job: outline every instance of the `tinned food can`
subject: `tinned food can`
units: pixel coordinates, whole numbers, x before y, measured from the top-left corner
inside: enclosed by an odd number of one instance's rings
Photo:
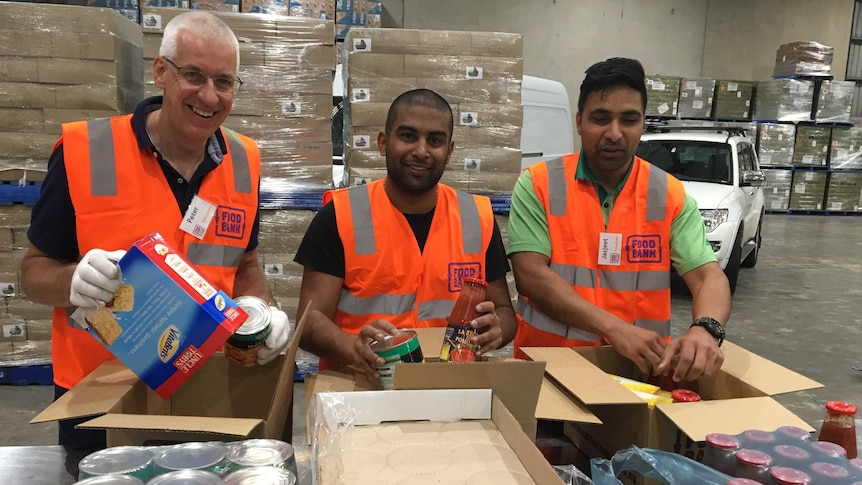
[[[275,467],[289,470],[295,477],[298,471],[293,446],[283,441],[272,439],[250,439],[238,443],[229,447],[227,458],[230,472],[241,469],[253,467]]]
[[[227,359],[238,366],[249,367],[256,365],[257,354],[261,348],[265,346],[265,341],[271,332],[270,321],[271,313],[269,304],[263,299],[252,296],[239,296],[233,300],[248,314],[248,318],[226,342],[224,348]]]
[[[229,474],[224,480],[224,485],[255,485],[259,484],[276,485],[296,485],[297,481],[296,475],[292,472],[288,470],[265,466],[257,466],[236,471]]]
[[[384,389],[392,389],[394,386],[394,369],[396,365],[403,363],[414,363],[425,362],[416,332],[407,330],[403,330],[394,335],[388,335],[382,340],[375,341],[371,343],[372,350],[385,361],[383,365],[376,367],[377,372],[380,374],[381,384]]]
[[[152,476],[153,453],[148,449],[142,447],[126,446],[120,446],[97,451],[88,455],[79,462],[79,481],[90,477],[110,475],[126,475],[133,476],[146,483]]]

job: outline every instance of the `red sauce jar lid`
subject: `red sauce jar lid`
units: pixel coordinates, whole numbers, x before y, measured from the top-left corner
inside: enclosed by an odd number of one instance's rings
[[[764,452],[752,449],[742,449],[737,451],[735,455],[737,460],[748,465],[758,467],[767,467],[771,465],[772,461],[771,456]]]
[[[740,445],[739,441],[733,436],[720,433],[714,433],[706,435],[706,442],[713,447],[725,450],[737,449]]]
[[[849,472],[844,468],[836,464],[821,462],[812,463],[809,468],[812,472],[822,477],[834,478],[837,479],[849,477]]]
[[[671,392],[671,396],[674,402],[696,402],[702,400],[699,394],[693,391],[685,389],[676,389]]]
[[[834,413],[844,415],[849,415],[851,416],[857,414],[857,407],[854,405],[846,402],[838,401],[828,401],[826,405],[827,410]]]
[[[772,443],[776,441],[775,435],[771,432],[759,430],[751,429],[753,430],[747,430],[743,432],[744,437],[748,440],[753,442],[762,443]]]
[[[470,284],[477,286],[486,287],[487,287],[487,282],[482,279],[470,277],[467,277],[463,278],[463,285]]]
[[[811,449],[819,453],[834,456],[846,457],[846,450],[841,446],[837,444],[825,441],[821,441],[817,440],[819,441],[812,442],[810,446]]]
[[[794,426],[783,426],[776,429],[776,433],[778,433],[789,438],[802,439],[806,440],[810,438],[810,434],[807,430]]]
[[[750,479],[742,478],[731,478],[726,485],[760,485],[760,482],[755,481]]]
[[[855,458],[848,460],[848,461],[851,468],[862,471],[862,458]]]
[[[794,460],[805,460],[809,458],[810,454],[805,450],[799,447],[791,445],[779,445],[774,447],[774,453],[783,457]]]
[[[775,467],[771,469],[770,473],[774,480],[782,484],[791,485],[805,485],[810,483],[811,479],[809,475],[797,469],[786,467]]]

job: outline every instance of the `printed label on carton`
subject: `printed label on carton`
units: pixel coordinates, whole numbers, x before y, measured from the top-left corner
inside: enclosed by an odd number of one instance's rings
[[[136,243],[119,262],[123,277],[123,284],[110,303],[85,317],[89,330],[109,350],[150,387],[165,399],[215,351],[221,349],[225,341],[248,317],[224,292],[216,288],[158,234],[154,233]]]

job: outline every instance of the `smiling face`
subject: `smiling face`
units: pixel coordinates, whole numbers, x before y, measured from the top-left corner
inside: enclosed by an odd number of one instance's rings
[[[431,192],[436,186],[441,177],[450,158],[454,145],[451,139],[450,127],[452,122],[449,113],[428,106],[400,104],[388,134],[381,132],[378,136],[378,147],[380,154],[386,157],[387,177],[393,188],[406,195],[422,195]]]
[[[161,56],[154,61],[154,81],[164,92],[162,108],[165,120],[170,126],[168,132],[190,143],[205,143],[225,120],[230,112],[234,97],[234,92],[218,91],[210,78],[201,86],[196,86],[186,81],[178,69],[171,65]],[[190,30],[186,29],[178,33],[176,55],[170,59],[179,67],[198,70],[212,77],[223,76],[237,78],[237,54],[233,45],[227,42],[215,44]]]
[[[600,181],[611,180],[624,175],[632,161],[638,146],[644,123],[643,101],[639,92],[626,86],[612,86],[606,89],[597,90],[589,94],[585,102],[583,112],[578,112],[576,116],[577,133],[581,136],[582,150],[593,173]]]

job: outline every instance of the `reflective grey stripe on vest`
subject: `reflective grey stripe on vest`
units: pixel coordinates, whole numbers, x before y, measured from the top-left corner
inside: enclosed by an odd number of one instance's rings
[[[665,219],[666,213],[666,206],[668,191],[668,183],[667,174],[662,170],[651,164],[646,164],[649,168],[649,173],[647,199],[646,216],[646,221],[660,221]]]
[[[462,228],[462,240],[463,250],[465,254],[475,254],[483,252],[481,225],[481,221],[478,208],[474,197],[470,194],[458,191],[457,195]]]
[[[238,134],[231,129],[222,128],[227,142],[229,152],[231,156],[233,168],[234,188],[237,193],[252,193],[252,185],[247,151]]]
[[[353,222],[355,248],[357,255],[367,255],[376,253],[376,245],[370,201],[370,197],[367,185],[361,185],[348,189],[348,194]]]
[[[90,160],[91,196],[117,196],[117,177],[113,134],[110,118],[87,120],[88,141]]]
[[[545,162],[548,174],[548,185],[549,207],[551,215],[556,216],[563,216],[566,214],[567,198],[567,183],[563,161],[562,157],[556,157]]]
[[[618,291],[659,290],[668,290],[670,287],[670,275],[669,271],[649,271],[613,272],[604,270],[600,270],[600,287],[604,289],[609,289]]]
[[[397,295],[388,294],[369,297],[358,297],[350,293],[345,289],[342,290],[338,304],[338,310],[353,315],[368,315],[372,314],[399,315],[410,311],[414,308],[416,299],[415,294]]]
[[[666,320],[662,321],[638,319],[634,323],[635,326],[650,330],[655,332],[661,336],[666,337],[670,336],[671,324],[670,320]]]
[[[592,288],[596,288],[596,270],[585,267],[555,263],[551,263],[550,268],[568,283],[583,287]]]
[[[238,267],[240,261],[245,251],[244,248],[214,244],[190,243],[188,249],[186,256],[193,264],[197,265],[223,267]]]
[[[446,318],[450,315],[455,304],[455,300],[434,300],[430,301],[419,303],[418,314],[418,321],[424,321],[432,319]]]
[[[590,342],[599,342],[601,337],[590,332],[563,324],[552,319],[528,303],[523,297],[519,296],[516,306],[516,310],[526,324],[536,329],[569,339]]]

